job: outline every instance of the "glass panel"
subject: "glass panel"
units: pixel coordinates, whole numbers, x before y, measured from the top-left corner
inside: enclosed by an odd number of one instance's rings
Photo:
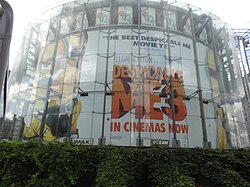
[[[89,139],[93,137],[94,137],[92,132],[98,130],[99,132],[99,128],[95,129],[93,129],[93,123],[94,117],[96,117],[92,112],[90,113],[81,113],[79,117],[79,122],[77,127],[79,135],[79,138],[84,138]],[[101,135],[99,134],[95,137],[99,137]],[[97,145],[97,140],[95,142]]]
[[[103,83],[104,85],[106,71],[106,67],[107,59],[106,59],[102,57],[98,57],[97,60],[97,68],[96,81],[99,83]]]
[[[94,106],[93,104],[94,108],[93,109],[94,113],[98,113],[102,114],[103,110],[103,105],[104,95],[103,91],[102,91],[97,92],[96,90],[94,98]],[[104,90],[104,87],[103,88]]]
[[[70,32],[72,28],[72,22],[73,18],[72,15],[68,15],[70,16],[64,17],[61,19],[60,35],[64,35]]]
[[[191,147],[203,147],[203,139],[201,131],[202,133],[202,128],[200,118],[199,116],[194,116],[191,115],[187,116],[187,124],[189,124],[187,141],[190,148]]]
[[[96,46],[99,46],[99,38],[100,32],[96,31],[89,31],[86,36],[87,36],[88,40],[87,38],[86,43],[85,53],[86,55],[97,54],[98,52],[98,47]],[[104,48],[105,50],[107,45],[103,45],[105,46]],[[102,41],[105,42],[105,40]]]
[[[44,101],[42,100],[36,99],[34,103],[34,112],[33,110],[34,113],[32,114],[36,114],[40,116],[41,116],[42,112],[43,114],[44,106]]]
[[[56,91],[61,93],[62,91],[63,82],[65,75],[66,62],[68,62],[64,59],[60,59],[62,60],[57,60],[55,63],[54,67],[54,71],[52,77],[51,88]]]
[[[193,41],[187,37],[180,36],[180,39],[179,39],[181,42],[181,52],[180,52],[182,60],[183,59],[194,60],[194,52]]]
[[[77,58],[80,54],[81,56],[81,50],[80,43],[81,39],[80,34],[72,35],[74,34],[70,35],[68,49],[68,57],[71,58]],[[84,36],[83,39],[84,41]]]
[[[42,55],[41,60],[41,62],[45,62],[51,60],[51,59],[53,56],[55,48],[55,42],[51,42],[53,43],[48,43],[45,48]]]
[[[60,6],[62,5],[58,6],[52,9],[51,16],[51,18],[56,17],[60,14],[61,14],[62,6]]]
[[[85,28],[84,25],[86,21],[86,16],[82,11],[78,12],[78,11],[74,13],[74,18],[75,22],[72,23],[76,25],[72,25],[73,28],[74,26],[75,30],[81,30]]]
[[[67,57],[67,53],[69,42],[69,37],[65,37],[67,38],[60,39],[57,44],[57,51],[56,56],[55,58],[57,59],[65,57]]]
[[[94,112],[92,120],[91,138],[93,138],[94,144],[97,145],[98,143],[98,139],[101,135],[101,129],[102,119],[102,115],[98,114],[97,114]],[[84,130],[83,128],[82,132]],[[107,126],[109,125],[104,125]]]
[[[46,39],[48,32],[48,30],[50,22],[48,21],[46,21],[42,23],[40,27],[39,36],[39,40],[42,44],[41,47],[44,47]]]
[[[48,41],[52,41],[56,38],[57,34],[58,30],[57,32],[58,26],[57,27],[58,23],[58,19],[56,18],[52,19],[51,19],[50,23],[49,28],[47,39]]]
[[[211,142],[212,146],[212,148],[218,148],[218,126],[215,118],[206,118],[206,127],[208,140]]]
[[[202,65],[204,66],[199,66],[200,79],[201,83],[201,88],[207,90],[207,89],[211,89],[210,77],[209,72],[207,65]]]
[[[189,60],[182,59],[183,76],[184,83],[185,87],[186,85],[189,86],[197,87],[197,81],[196,70],[194,62]]]
[[[96,70],[97,62],[97,56],[95,55],[87,55],[89,56],[84,56],[82,61],[81,70],[81,75],[80,80],[81,82],[90,81],[95,81],[96,79],[96,74],[97,68]]]

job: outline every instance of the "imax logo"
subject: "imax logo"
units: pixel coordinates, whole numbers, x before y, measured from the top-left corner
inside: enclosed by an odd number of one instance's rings
[[[77,145],[92,145],[93,142],[92,139],[73,139],[72,142]]]

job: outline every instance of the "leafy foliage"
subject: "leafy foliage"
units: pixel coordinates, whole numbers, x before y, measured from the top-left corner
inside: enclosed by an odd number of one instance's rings
[[[154,186],[188,187],[195,186],[203,187],[222,186],[250,186],[250,150],[238,149],[240,150],[225,150],[193,149],[151,148],[141,147],[143,148],[129,147],[107,146],[100,147],[98,146],[79,146],[68,143],[64,144],[60,143],[51,143],[45,144],[37,142],[30,142],[26,143],[18,142],[3,142],[0,142],[0,186],[9,186],[14,187],[18,186],[34,187],[70,186],[75,187],[86,186],[111,187],[109,186],[126,187],[141,186],[145,187]]]

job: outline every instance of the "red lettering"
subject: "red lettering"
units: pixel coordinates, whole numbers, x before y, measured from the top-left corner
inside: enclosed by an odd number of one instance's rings
[[[176,133],[179,133],[188,134],[188,125],[180,124],[176,124]],[[173,133],[174,131],[174,129],[173,124],[169,124],[169,133]]]
[[[120,132],[120,122],[116,123],[118,122],[114,122],[114,129],[115,133],[116,131]]]
[[[140,123],[140,131],[143,132],[145,131],[145,125],[142,121],[142,123]]]
[[[180,125],[178,124],[176,124],[176,133],[180,133]]]
[[[150,123],[148,129],[149,127],[148,132],[155,132],[154,129],[154,124],[152,123]]]
[[[169,124],[169,133],[173,133],[174,131],[174,129],[173,124]]]
[[[160,127],[159,123],[156,123],[155,126],[155,132],[160,132]]]
[[[159,132],[166,132],[165,124],[163,123],[159,126],[161,127],[161,131]]]
[[[125,132],[129,132],[130,130],[131,129],[127,127],[128,124],[130,128],[132,126],[128,123],[130,122],[125,122],[124,124],[124,128]]]
[[[183,134],[188,134],[188,125],[181,125],[181,129]]]
[[[111,121],[110,126],[110,130],[112,133],[113,129],[113,123]]]
[[[135,121],[133,124],[133,132],[138,132],[138,125]]]
[[[110,129],[111,133],[112,131],[116,132],[120,132],[120,122],[113,122],[115,123],[111,122],[110,125]]]

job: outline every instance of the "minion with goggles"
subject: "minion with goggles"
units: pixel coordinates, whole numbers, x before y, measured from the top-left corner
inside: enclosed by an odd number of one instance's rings
[[[73,108],[71,116],[71,118],[69,113],[59,114],[60,107],[59,106],[56,102],[55,100],[50,100],[48,104],[48,108],[43,132],[43,137],[42,137],[45,142],[49,142],[54,141],[59,138],[62,137],[66,137],[68,134],[69,128],[70,130],[70,135],[75,134],[78,132],[77,125],[78,120],[81,110],[82,106],[81,101],[80,101],[76,98],[74,99],[73,100]],[[38,138],[40,133],[41,128],[41,124],[42,120],[41,117],[37,116],[33,118],[30,126],[26,126],[23,134],[24,138],[30,140],[28,139]]]

